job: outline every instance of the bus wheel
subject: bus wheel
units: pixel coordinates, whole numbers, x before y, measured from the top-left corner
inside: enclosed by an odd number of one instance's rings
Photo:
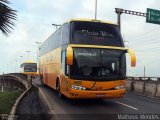
[[[59,80],[57,81],[56,90],[57,94],[59,98],[64,98],[64,97],[60,90],[60,84]]]

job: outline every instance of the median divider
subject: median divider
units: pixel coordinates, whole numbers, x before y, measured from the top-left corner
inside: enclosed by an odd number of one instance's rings
[[[150,96],[154,97],[156,94],[157,89],[157,85],[156,81],[148,81],[150,82],[146,82],[145,85],[144,95],[149,96]]]
[[[160,97],[160,83],[158,83],[157,88],[156,97]]]
[[[142,94],[144,93],[145,83],[145,81],[137,81],[139,80],[135,81],[133,85],[134,87],[134,92]]]
[[[127,91],[133,91],[133,87],[134,89],[133,84],[133,80],[127,80],[126,83],[126,87]]]
[[[153,97],[160,98],[160,79],[158,78],[152,77],[154,78],[148,77],[150,78],[144,77],[128,77],[126,83],[126,90],[130,92],[132,92],[146,96],[152,97],[153,99]]]

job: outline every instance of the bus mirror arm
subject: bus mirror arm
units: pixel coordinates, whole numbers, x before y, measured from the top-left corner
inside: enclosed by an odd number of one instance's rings
[[[67,65],[73,65],[73,50],[71,46],[68,46],[67,49],[67,55],[66,53],[67,61]]]
[[[131,59],[131,67],[135,67],[136,65],[136,57],[134,51],[130,49],[127,49],[127,53],[130,55]]]

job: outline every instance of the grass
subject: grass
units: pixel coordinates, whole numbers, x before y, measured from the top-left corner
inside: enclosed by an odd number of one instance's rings
[[[0,92],[0,114],[9,114],[12,108],[12,107],[14,104],[17,98],[21,95],[23,91],[12,91],[8,92],[2,92],[4,93]]]

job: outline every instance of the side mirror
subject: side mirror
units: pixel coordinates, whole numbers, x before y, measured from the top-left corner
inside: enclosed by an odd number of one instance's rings
[[[66,53],[67,52],[66,54],[67,60],[67,65],[73,65],[73,50],[71,46],[68,46],[67,49]]]
[[[136,57],[134,51],[130,49],[127,49],[127,51],[131,58],[131,67],[135,67],[136,65]]]

